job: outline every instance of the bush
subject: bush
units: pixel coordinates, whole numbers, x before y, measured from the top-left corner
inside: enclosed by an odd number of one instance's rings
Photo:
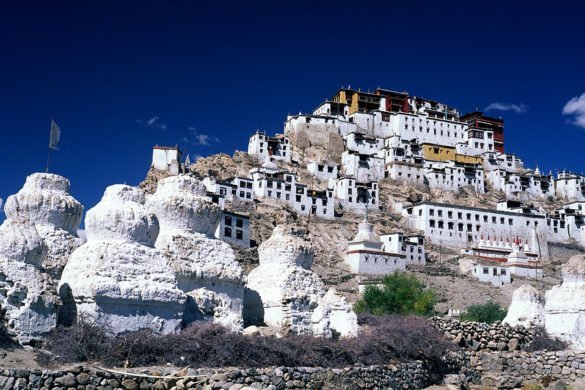
[[[436,301],[434,291],[425,289],[423,284],[414,276],[399,272],[385,276],[380,286],[367,286],[361,299],[355,304],[354,309],[355,313],[369,312],[376,315],[389,314],[412,314],[428,316],[433,314],[433,308]]]
[[[46,365],[53,363],[74,363],[90,361],[98,361],[107,366],[127,366],[131,367],[169,364],[196,367],[223,367],[228,366],[251,367],[284,366],[342,367],[360,363],[366,365],[387,364],[391,359],[420,360],[440,364],[442,356],[456,347],[451,343],[443,339],[441,333],[430,325],[425,318],[410,316],[392,316],[376,317],[366,314],[358,317],[363,329],[359,338],[345,339],[329,339],[298,335],[291,335],[280,338],[269,336],[246,336],[231,332],[221,326],[207,322],[196,323],[178,334],[159,336],[148,330],[139,331],[117,336],[108,336],[103,329],[94,329],[95,324],[80,323],[68,328],[60,327],[50,334],[43,347],[52,353],[51,357],[46,355],[39,361]]]
[[[551,337],[546,331],[543,327],[538,327],[536,331],[536,335],[526,348],[526,350],[530,352],[537,351],[557,351],[564,350],[568,347],[567,343],[559,339]]]
[[[503,310],[497,303],[489,302],[485,304],[475,305],[469,306],[466,310],[466,312],[461,315],[460,320],[463,321],[472,321],[486,323],[490,324],[498,321],[502,321],[505,317],[507,313],[507,310]]]

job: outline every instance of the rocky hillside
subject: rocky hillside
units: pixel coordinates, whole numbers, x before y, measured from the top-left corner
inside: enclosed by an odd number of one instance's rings
[[[270,199],[259,199],[252,203],[241,202],[227,205],[228,209],[250,215],[251,225],[251,238],[258,245],[267,239],[278,224],[294,222],[306,226],[315,248],[315,257],[313,269],[328,285],[334,286],[351,301],[357,299],[358,278],[350,273],[343,261],[348,241],[354,237],[357,231],[357,225],[364,217],[347,211],[334,220],[317,219],[299,215],[287,205]],[[497,287],[479,282],[468,274],[471,260],[447,248],[439,248],[429,243],[425,246],[430,259],[425,267],[414,267],[409,270],[438,292],[439,303],[436,308],[440,312],[447,312],[450,308],[463,309],[469,305],[492,300],[506,307],[510,304],[513,291],[526,281],[519,278],[509,285]],[[402,184],[390,179],[384,179],[379,182],[380,188],[380,210],[370,210],[370,218],[378,234],[399,230],[409,233],[416,233],[406,226],[406,221],[393,210],[396,203],[406,204],[423,201],[434,201],[483,208],[495,208],[498,201],[502,199],[502,194],[493,192],[478,194],[465,187],[457,192],[437,190]],[[250,169],[261,165],[257,159],[244,152],[236,151],[233,156],[218,154],[200,159],[189,167],[190,174],[202,178],[213,175],[222,181],[239,176],[248,176]],[[546,278],[537,282],[531,281],[541,292],[560,281],[560,265],[579,252],[579,246],[552,244],[551,249],[552,259],[545,267]],[[279,167],[296,173],[300,181],[316,189],[325,189],[328,183],[313,178],[304,167],[303,161],[289,164],[278,161]],[[233,248],[247,273],[258,265],[257,248],[243,249]],[[154,191],[157,181],[166,175],[150,170],[141,186],[148,192]],[[559,205],[547,200],[534,202],[535,206],[551,210]]]

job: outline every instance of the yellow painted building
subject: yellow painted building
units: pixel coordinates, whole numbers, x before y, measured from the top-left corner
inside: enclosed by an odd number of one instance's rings
[[[456,153],[456,149],[454,147],[450,147],[432,144],[425,143],[421,144],[422,152],[423,156],[425,160],[446,162],[449,161],[454,161],[459,163],[468,164],[481,164],[482,160],[481,157],[465,155]]]

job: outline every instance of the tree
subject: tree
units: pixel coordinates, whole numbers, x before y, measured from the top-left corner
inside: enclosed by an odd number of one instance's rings
[[[496,303],[490,301],[489,303],[469,306],[464,313],[460,316],[461,321],[471,321],[487,323],[489,324],[497,321],[501,321],[506,317],[507,311],[503,309]]]
[[[406,314],[429,315],[433,314],[433,308],[436,300],[434,291],[425,288],[424,286],[415,276],[400,272],[397,272],[393,274],[385,276],[382,281],[381,286],[373,285],[366,287],[361,299],[356,302],[354,309],[355,313],[368,312],[378,315],[387,314]]]

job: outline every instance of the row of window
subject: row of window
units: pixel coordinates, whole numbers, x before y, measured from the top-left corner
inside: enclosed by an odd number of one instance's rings
[[[224,236],[227,237],[231,238],[232,236],[232,228],[230,227],[225,227],[224,230]],[[243,231],[238,229],[236,229],[235,239],[242,240],[243,238]]]

